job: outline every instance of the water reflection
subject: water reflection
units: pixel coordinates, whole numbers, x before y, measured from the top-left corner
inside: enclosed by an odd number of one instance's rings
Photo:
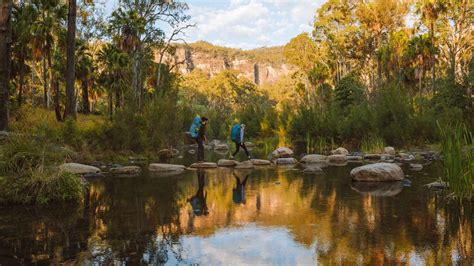
[[[193,196],[187,200],[191,204],[194,214],[198,216],[205,215],[209,213],[206,200],[207,200],[207,193],[204,192],[205,182],[205,172],[202,168],[197,170],[198,187],[197,191],[194,196]]]
[[[372,186],[364,187],[349,180],[349,167],[327,167],[321,175],[313,176],[304,175],[300,172],[277,168],[255,170],[252,174],[224,169],[190,172],[178,177],[149,177],[94,180],[91,184],[87,207],[61,207],[51,209],[25,208],[4,208],[0,210],[0,265],[69,262],[89,265],[130,264],[254,264],[406,264],[458,264],[473,265],[473,206],[469,203],[448,202],[422,186],[432,179],[421,173],[410,173],[413,184],[409,188]]]

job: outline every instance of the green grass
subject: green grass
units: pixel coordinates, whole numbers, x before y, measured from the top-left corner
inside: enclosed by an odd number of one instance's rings
[[[472,146],[472,134],[465,126],[461,124],[441,126],[438,124],[441,136],[441,151],[443,156],[444,174],[441,178],[441,180],[449,184],[449,189],[461,198],[472,198],[474,190],[474,149]]]
[[[365,153],[383,153],[384,151],[385,145],[384,141],[381,137],[377,136],[371,136],[369,137],[364,137],[361,143],[361,150]]]

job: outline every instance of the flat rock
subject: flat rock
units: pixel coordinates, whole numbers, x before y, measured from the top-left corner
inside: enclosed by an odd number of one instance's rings
[[[184,165],[166,164],[158,163],[154,163],[149,165],[149,171],[152,172],[182,172],[185,170],[185,166]]]
[[[271,161],[267,160],[259,159],[251,159],[250,162],[251,160],[252,164],[257,166],[270,165],[272,164]]]
[[[255,167],[251,161],[246,161],[242,162],[237,165],[236,165],[234,169],[254,169]]]
[[[426,187],[434,189],[444,189],[449,187],[447,183],[445,182],[435,181],[437,182],[433,182],[425,185]]]
[[[410,170],[417,171],[421,171],[423,169],[423,165],[421,164],[411,164],[409,165],[410,169]]]
[[[305,156],[301,159],[302,164],[303,163],[315,163],[326,162],[327,160],[327,156],[318,154],[310,154]]]
[[[108,171],[112,174],[117,175],[122,175],[131,176],[138,175],[140,174],[142,170],[141,167],[137,166],[124,166],[126,167],[112,168]]]
[[[75,174],[80,174],[80,175],[96,173],[100,173],[102,171],[98,168],[93,166],[76,163],[66,163],[59,166],[60,171]]]
[[[404,179],[404,175],[403,171],[400,166],[390,163],[377,163],[373,164],[369,164],[352,169],[350,173],[351,176],[354,181],[369,182],[375,182],[396,181],[400,181]]]
[[[348,155],[349,153],[350,152],[346,149],[342,147],[340,147],[336,149],[331,151],[331,154],[336,155]]]
[[[352,182],[351,188],[355,191],[361,194],[366,194],[379,197],[391,197],[396,195],[400,193],[403,189],[405,183],[398,181],[394,182]]]
[[[299,162],[294,158],[279,158],[276,160],[276,164],[279,165],[289,165],[296,164]]]
[[[218,166],[225,167],[233,167],[239,164],[239,162],[234,160],[232,160],[220,159],[218,162]]]
[[[190,166],[190,168],[216,168],[218,167],[216,163],[210,162],[204,162],[200,163],[195,163]]]
[[[331,155],[327,157],[328,161],[330,164],[333,163],[343,163],[347,162],[347,156],[345,155],[339,154],[335,154],[337,155]]]

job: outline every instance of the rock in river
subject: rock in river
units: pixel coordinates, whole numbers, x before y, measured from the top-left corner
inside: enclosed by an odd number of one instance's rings
[[[195,163],[190,166],[190,168],[217,168],[217,164],[212,162],[203,162],[201,163]]]
[[[396,154],[395,148],[390,146],[384,148],[384,152],[385,154],[394,155]]]
[[[390,163],[376,163],[374,164],[370,164],[358,167],[353,169],[350,173],[351,176],[354,181],[371,182],[396,181],[400,181],[404,179],[404,174],[402,169],[398,165]]]
[[[337,163],[335,164],[341,163],[345,163],[347,161],[347,157],[348,156],[339,154],[337,155],[332,155],[328,156],[328,159],[329,163]]]
[[[99,173],[102,171],[98,168],[93,166],[76,163],[66,163],[59,166],[60,171],[75,174],[79,174],[81,175],[95,173]]]
[[[154,163],[149,165],[149,171],[152,172],[182,172],[185,170],[185,166],[183,165],[165,164],[158,163]]]
[[[141,167],[137,166],[124,166],[126,167],[111,168],[109,171],[110,173],[114,175],[125,176],[135,176],[140,174],[142,170]]]
[[[233,167],[239,164],[239,162],[234,160],[232,160],[220,159],[218,162],[218,166],[225,167]]]
[[[323,155],[315,154],[311,154],[304,156],[301,160],[302,163],[317,163],[326,162],[327,160],[327,156]]]
[[[288,158],[293,156],[294,152],[290,149],[287,147],[279,147],[271,153],[270,158],[272,160],[280,158]]]
[[[348,155],[349,153],[350,152],[346,149],[342,147],[340,147],[336,149],[331,151],[331,154],[336,155]]]
[[[409,165],[410,169],[410,170],[417,171],[421,171],[423,169],[423,165],[421,164],[411,164]]]
[[[252,159],[249,161],[251,161],[253,165],[260,166],[267,165],[271,165],[271,161],[267,160],[259,159]]]
[[[214,146],[214,150],[229,150],[229,145],[225,143],[221,143],[223,144],[218,144]]]
[[[299,162],[296,159],[292,158],[279,158],[276,160],[276,164],[279,165],[289,165],[296,164]]]

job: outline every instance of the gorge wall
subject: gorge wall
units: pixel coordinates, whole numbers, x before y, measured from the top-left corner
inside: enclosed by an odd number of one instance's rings
[[[238,49],[217,46],[204,42],[198,42],[185,46],[178,46],[174,56],[168,56],[165,60],[170,63],[174,64],[178,62],[177,70],[182,74],[186,74],[198,69],[207,73],[210,78],[224,70],[237,70],[241,75],[258,84],[270,84],[276,81],[282,76],[287,75],[295,68],[286,63],[283,54],[283,47],[260,48],[253,50],[245,51]]]

